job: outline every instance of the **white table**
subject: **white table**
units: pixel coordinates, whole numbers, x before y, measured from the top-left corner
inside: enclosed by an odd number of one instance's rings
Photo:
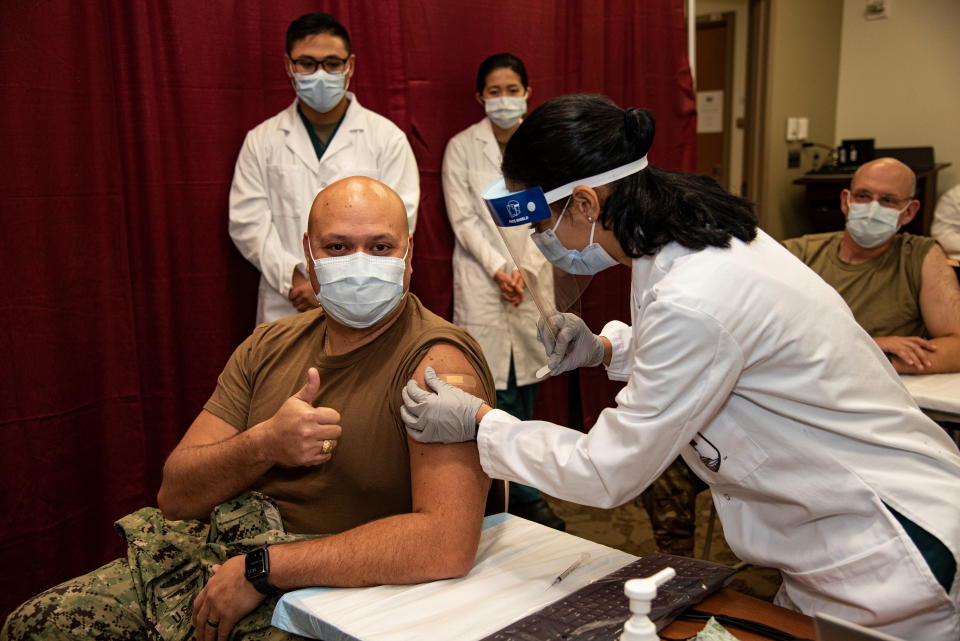
[[[485,517],[474,567],[466,577],[412,585],[385,585],[362,588],[309,588],[286,593],[280,600],[273,614],[272,623],[275,627],[310,638],[331,641],[354,641],[374,639],[382,641],[449,641],[476,641],[637,559],[638,557],[508,514]],[[579,559],[579,564],[561,583],[554,583],[555,578]]]
[[[932,416],[936,414],[935,420],[944,420],[956,422],[960,422],[960,373],[948,374],[910,375],[901,375],[901,380],[920,408]]]
[[[960,424],[960,373],[948,374],[910,375],[901,375],[901,380],[919,407],[935,421]],[[960,431],[955,428],[947,428],[960,446]]]

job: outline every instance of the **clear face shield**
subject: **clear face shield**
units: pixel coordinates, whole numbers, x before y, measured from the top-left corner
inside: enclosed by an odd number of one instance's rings
[[[504,179],[500,178],[486,189],[482,196],[513,262],[513,266],[518,270],[524,283],[524,291],[535,303],[548,331],[556,334],[549,320],[561,310],[565,311],[579,299],[579,294],[567,290],[567,281],[561,271],[551,267],[536,273],[528,267],[531,261],[525,260],[526,251],[540,252],[529,240],[535,223],[552,218],[549,201],[541,188],[536,187],[512,193],[507,190]],[[545,273],[554,275],[553,284],[543,282]]]
[[[555,335],[556,331],[550,320],[560,312],[572,312],[580,315],[580,299],[593,277],[592,273],[570,273],[580,271],[576,262],[570,260],[569,271],[552,267],[553,285],[545,289],[538,276],[530,270],[523,267],[522,253],[531,245],[530,238],[535,224],[551,218],[550,204],[571,196],[577,185],[594,188],[611,183],[638,172],[647,166],[647,156],[593,176],[574,181],[545,193],[539,186],[515,192],[509,192],[502,177],[487,187],[482,197],[512,258],[524,281],[525,291],[529,292],[543,318],[546,329]],[[567,252],[580,255],[579,251],[565,250],[555,238],[553,248],[559,253]],[[553,264],[560,262],[557,256],[550,257],[549,249],[540,247]],[[552,234],[552,230],[543,232],[540,236]],[[543,292],[552,292],[552,296]]]

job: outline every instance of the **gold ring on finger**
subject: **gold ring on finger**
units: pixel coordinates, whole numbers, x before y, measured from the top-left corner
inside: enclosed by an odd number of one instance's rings
[[[329,454],[333,447],[333,440],[323,440],[321,444],[321,454]]]

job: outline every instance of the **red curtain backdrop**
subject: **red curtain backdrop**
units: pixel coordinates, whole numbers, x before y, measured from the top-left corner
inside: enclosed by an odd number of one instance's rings
[[[282,68],[284,33],[292,18],[319,9],[336,14],[350,30],[358,62],[353,88],[364,105],[387,116],[407,132],[419,162],[423,195],[416,237],[414,290],[433,310],[449,317],[452,302],[450,261],[453,239],[443,206],[439,174],[444,146],[450,137],[483,115],[473,96],[476,67],[489,54],[507,50],[526,60],[532,88],[531,109],[553,95],[581,91],[603,92],[623,106],[646,106],[657,116],[658,136],[650,155],[653,165],[688,171],[695,167],[692,86],[686,57],[683,0],[607,0],[603,2],[407,0],[161,2],[14,0],[0,5],[0,393],[0,560],[0,617],[34,593],[122,554],[112,521],[155,500],[164,459],[201,408],[230,352],[252,330],[257,273],[234,249],[227,233],[227,196],[235,158],[247,130],[287,106],[293,95]],[[627,318],[629,271],[617,268],[596,278],[582,306],[594,330],[611,318]],[[615,391],[599,369],[579,374],[586,426],[612,401]],[[542,389],[546,417],[565,421],[566,377]]]

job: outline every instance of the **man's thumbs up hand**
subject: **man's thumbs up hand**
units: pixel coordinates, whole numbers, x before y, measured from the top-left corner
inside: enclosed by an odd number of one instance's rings
[[[255,427],[262,431],[261,447],[265,456],[275,464],[292,467],[317,465],[329,461],[342,431],[339,412],[330,408],[311,406],[319,393],[321,382],[317,368],[309,368],[305,383],[297,393],[287,399],[272,417]]]
[[[317,368],[310,367],[307,373],[307,379],[303,386],[294,396],[311,406],[319,393],[320,385],[320,377]]]

